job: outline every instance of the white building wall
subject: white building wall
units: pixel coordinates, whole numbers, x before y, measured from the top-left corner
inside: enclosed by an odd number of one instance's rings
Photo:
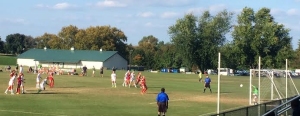
[[[88,69],[92,69],[94,65],[95,69],[99,69],[103,66],[103,62],[97,61],[99,62],[95,61],[81,61],[81,67],[86,66]]]
[[[111,69],[114,67],[118,69],[118,70],[125,69],[126,71],[127,67],[127,60],[126,60],[121,56],[118,54],[116,54],[114,55],[108,59],[104,62],[104,67]]]
[[[35,62],[34,59],[24,59],[18,58],[17,60],[17,64],[20,65],[25,66],[29,66],[34,67],[35,65],[36,60]],[[38,62],[37,61],[37,63],[38,63]]]

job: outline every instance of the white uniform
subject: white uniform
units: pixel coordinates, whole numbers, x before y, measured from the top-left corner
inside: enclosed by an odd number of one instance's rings
[[[131,75],[130,80],[131,82],[135,80],[135,75],[136,74],[132,73],[131,73],[130,77]]]
[[[47,84],[47,79],[44,79],[40,84],[40,89],[43,90],[44,90],[45,84]]]
[[[11,77],[9,81],[9,85],[14,85],[14,83],[16,76],[12,76],[14,77]]]
[[[116,81],[116,74],[114,73],[112,74],[111,75],[111,81]]]
[[[36,82],[39,83],[41,79],[41,74],[39,72],[37,75]]]
[[[19,72],[19,73],[23,73],[23,67],[21,65]]]

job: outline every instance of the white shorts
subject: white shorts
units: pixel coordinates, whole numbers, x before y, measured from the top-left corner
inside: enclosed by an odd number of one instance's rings
[[[131,78],[130,80],[131,82],[135,80],[135,78]]]
[[[44,90],[42,89],[44,89],[44,85],[42,84],[40,84],[40,89]]]
[[[9,85],[8,83],[9,86],[14,85],[13,81],[9,81]]]
[[[96,71],[93,71],[93,75],[95,72]]]
[[[115,82],[116,80],[116,78],[110,78],[112,79],[110,80]]]

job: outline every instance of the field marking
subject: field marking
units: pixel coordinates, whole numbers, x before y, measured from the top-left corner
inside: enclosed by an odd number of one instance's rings
[[[0,109],[1,112],[8,112],[21,113],[29,114],[42,115],[47,115],[60,116],[66,116],[68,115],[64,115],[50,114],[39,113],[31,112],[18,111],[12,110],[2,110]]]

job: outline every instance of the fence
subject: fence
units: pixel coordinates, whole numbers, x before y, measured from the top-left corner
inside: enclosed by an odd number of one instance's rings
[[[286,111],[286,115],[292,115],[292,109],[290,103],[295,100],[298,100],[296,101],[300,102],[300,95],[296,96],[291,99],[290,99],[286,102],[267,112],[262,116],[267,116],[272,113],[276,115],[277,116],[277,115],[281,115],[285,113]]]
[[[269,112],[271,113],[276,107],[281,106],[281,104],[283,104],[286,99],[281,99],[277,100],[273,100],[268,102],[266,102],[256,105],[244,107],[241,108],[228,111],[220,112],[222,113],[210,115],[211,116],[258,116],[263,115]],[[286,110],[288,114],[290,114],[292,113],[290,109]],[[287,99],[289,100],[289,101],[295,97],[291,97]]]

